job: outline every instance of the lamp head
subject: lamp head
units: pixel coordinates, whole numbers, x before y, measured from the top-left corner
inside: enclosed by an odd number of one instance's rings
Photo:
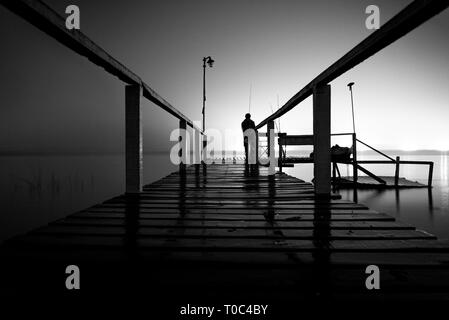
[[[213,67],[213,65],[215,61],[216,60],[213,60],[210,56],[206,59],[208,60],[206,61],[209,66],[209,67]]]
[[[352,86],[356,83],[352,82],[351,82],[346,86],[348,86],[350,90],[352,90]]]

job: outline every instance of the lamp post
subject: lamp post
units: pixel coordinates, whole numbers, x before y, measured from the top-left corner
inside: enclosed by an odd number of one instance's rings
[[[203,129],[203,132],[205,132],[205,112],[206,94],[206,62],[208,66],[212,68],[215,61],[209,56],[203,58],[203,106],[202,111],[203,121],[202,125]]]
[[[354,82],[350,82],[347,86],[348,86],[351,94],[351,100],[352,112],[353,128],[353,133],[357,132],[355,130],[355,123],[354,112],[353,95],[352,87],[355,83]]]

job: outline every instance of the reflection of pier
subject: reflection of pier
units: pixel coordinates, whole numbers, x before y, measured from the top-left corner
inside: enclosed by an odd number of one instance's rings
[[[375,264],[381,268],[382,290],[375,298],[417,299],[429,293],[433,298],[446,299],[449,289],[447,262],[449,258],[449,242],[436,240],[434,236],[399,222],[386,214],[375,212],[362,205],[342,200],[331,192],[330,115],[330,82],[342,74],[401,37],[447,7],[447,1],[415,1],[308,84],[275,113],[260,123],[257,128],[268,126],[269,155],[274,151],[274,120],[283,115],[308,97],[313,96],[314,133],[308,142],[314,145],[314,185],[280,173],[268,175],[268,169],[261,166],[249,171],[241,163],[186,166],[186,130],[180,130],[180,171],[143,187],[142,125],[141,100],[145,98],[177,118],[181,129],[192,127],[196,143],[200,146],[202,132],[194,123],[160,96],[136,75],[79,31],[66,29],[63,18],[39,0],[0,0],[2,4],[80,55],[84,56],[125,83],[126,145],[126,193],[6,242],[1,251],[1,295],[19,291],[42,296],[44,291],[58,297],[60,292],[66,293],[61,275],[69,263],[81,266],[84,295],[92,301],[99,297],[121,297],[138,298],[145,292],[157,300],[145,301],[153,304],[166,299],[175,302],[198,298],[219,301],[249,297],[271,301],[296,301],[301,298],[318,299],[325,297],[373,299],[373,294],[364,287],[366,265]],[[359,160],[354,167],[360,170]],[[203,155],[195,154],[197,160]]]

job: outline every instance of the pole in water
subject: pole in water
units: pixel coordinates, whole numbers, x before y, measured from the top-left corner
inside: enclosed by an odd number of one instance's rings
[[[355,83],[354,82],[350,82],[347,86],[348,86],[351,94],[351,100],[352,112],[353,128],[353,133],[355,133],[356,132],[355,127],[355,121],[354,112],[353,95],[352,87]]]

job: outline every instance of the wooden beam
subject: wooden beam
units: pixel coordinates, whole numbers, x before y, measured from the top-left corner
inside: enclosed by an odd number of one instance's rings
[[[357,144],[358,140],[356,136],[356,135],[355,131],[352,135],[352,150],[353,158],[352,156],[353,172],[353,180],[354,190],[358,189],[357,188],[358,178],[358,168],[357,149]]]
[[[184,174],[186,170],[187,156],[189,156],[187,150],[188,145],[187,142],[187,130],[186,121],[184,120],[180,120],[179,125],[180,132],[179,139],[180,145],[180,149],[179,153],[181,161],[179,167],[180,173]]]
[[[117,77],[124,82],[131,85],[140,85],[143,89],[143,96],[180,120],[185,120],[188,125],[196,129],[201,131],[194,123],[159,95],[137,75],[113,57],[88,37],[78,30],[68,30],[65,25],[65,19],[49,6],[40,0],[0,0],[0,4],[5,7],[67,47],[71,49],[80,55],[86,57],[95,64],[103,68],[109,73]]]
[[[256,127],[258,129],[288,112],[301,102],[313,94],[313,88],[319,85],[327,84],[341,75],[402,37],[423,23],[444,10],[449,6],[448,0],[416,0],[409,5],[387,22],[378,30],[374,32],[320,74],[296,94],[279,109],[274,113],[259,123]]]
[[[312,145],[314,144],[313,135],[283,135],[278,138],[279,144],[286,145]]]
[[[374,174],[365,168],[358,164],[356,165],[357,169],[358,169],[372,178],[381,184],[386,185],[386,181],[379,177]]]
[[[143,152],[142,129],[142,122],[141,103],[142,91],[140,85],[126,85],[125,99],[126,135],[126,193],[139,193],[142,191],[143,181]]]
[[[330,196],[331,190],[331,163],[330,140],[331,113],[330,106],[331,102],[330,97],[330,85],[326,85],[314,88],[313,103],[313,129],[314,133],[313,137],[314,145],[314,154],[313,158],[314,164],[314,180],[315,194],[318,196]]]
[[[399,179],[400,163],[400,157],[398,156],[396,157],[395,170],[395,174],[394,185],[397,187],[399,183]]]
[[[269,121],[267,127],[267,134],[268,138],[267,140],[268,144],[268,148],[269,168],[268,175],[271,176],[275,174],[275,168],[276,164],[272,161],[271,157],[275,158],[275,128],[274,121]]]
[[[194,131],[193,138],[194,139],[193,144],[194,150],[193,154],[194,156],[195,174],[199,176],[200,170],[200,166],[202,158],[201,159],[202,143],[202,138],[200,132],[197,130],[192,130]]]

